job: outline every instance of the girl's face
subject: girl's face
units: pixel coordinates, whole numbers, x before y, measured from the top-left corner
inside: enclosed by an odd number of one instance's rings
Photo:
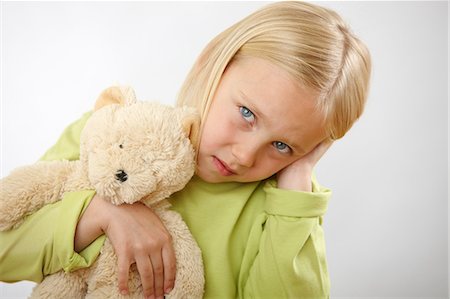
[[[323,117],[314,111],[315,95],[312,91],[303,88],[291,78],[289,74],[279,67],[263,59],[246,57],[235,62],[228,66],[222,77],[205,121],[200,143],[197,164],[197,176],[208,182],[249,182],[261,180],[271,176],[309,152],[326,137],[324,129]]]

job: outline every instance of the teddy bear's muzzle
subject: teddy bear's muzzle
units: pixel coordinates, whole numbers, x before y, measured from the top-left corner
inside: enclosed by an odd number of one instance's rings
[[[127,173],[122,170],[118,170],[115,175],[116,179],[122,182],[125,182],[128,178],[128,177]]]

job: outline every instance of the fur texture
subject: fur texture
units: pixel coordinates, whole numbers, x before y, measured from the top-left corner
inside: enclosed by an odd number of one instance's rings
[[[186,185],[194,173],[195,165],[195,154],[192,144],[198,130],[199,118],[192,108],[174,108],[156,103],[136,101],[133,90],[129,88],[111,87],[104,91],[97,102],[97,108],[82,131],[80,143],[80,161],[63,161],[39,162],[29,166],[19,168],[0,181],[0,230],[7,230],[19,226],[25,217],[47,204],[60,200],[65,192],[89,189],[95,189],[98,194],[108,199],[115,205],[134,203],[139,200],[156,211],[172,236],[177,262],[177,273],[174,288],[166,298],[201,298],[203,294],[204,280],[201,253],[199,248],[179,214],[169,209],[170,205],[166,198]],[[130,295],[124,297],[118,292],[117,261],[111,242],[106,240],[99,257],[91,267],[70,273],[59,272],[48,276],[33,289],[32,298],[142,298],[143,294],[141,282],[135,264],[130,271],[129,281]]]

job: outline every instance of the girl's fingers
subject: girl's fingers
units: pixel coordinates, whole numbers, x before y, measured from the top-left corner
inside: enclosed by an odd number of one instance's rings
[[[315,147],[308,155],[308,160],[310,160],[310,164],[315,165],[326,152],[331,146],[332,145],[334,141],[332,140],[324,140]]]
[[[327,139],[329,140],[327,140],[323,142],[326,149],[327,151],[329,147],[330,148],[332,144],[333,144],[335,140]]]
[[[153,265],[152,265],[150,257],[147,255],[141,255],[136,259],[136,263],[139,274],[141,279],[144,295],[145,298],[148,298],[154,294],[154,284]]]
[[[322,142],[321,141],[319,153],[320,157],[322,157],[325,153],[331,146],[333,144],[334,140],[327,140]]]
[[[163,267],[163,263],[161,255],[161,251],[156,254],[150,256],[152,257],[150,257],[153,269],[154,290],[154,294],[156,298],[162,298],[164,295],[163,282],[164,284],[164,274],[165,270]]]
[[[128,260],[120,257],[120,254],[118,257],[118,281],[119,289],[120,293],[124,295],[128,294],[128,282],[129,270],[130,264]]]
[[[163,297],[165,292],[173,288],[176,268],[175,256],[171,236],[158,216],[149,208],[142,204],[114,206],[114,215],[108,223],[103,229],[113,245],[118,258],[119,275],[119,290],[129,293],[128,284],[130,265],[135,262],[139,273],[145,297]],[[125,229],[122,223],[128,223]]]
[[[176,272],[176,259],[174,249],[171,243],[168,245],[163,247],[162,250],[162,256],[164,267],[164,293],[167,294],[173,289],[175,280]]]

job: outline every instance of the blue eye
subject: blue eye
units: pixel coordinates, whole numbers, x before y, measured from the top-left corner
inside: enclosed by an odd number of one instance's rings
[[[242,106],[238,108],[243,118],[248,122],[254,122],[255,118],[253,112],[251,111],[247,108],[243,106]]]
[[[279,152],[284,153],[290,153],[291,149],[290,148],[287,144],[284,143],[279,141],[276,141],[272,143],[273,145]]]

